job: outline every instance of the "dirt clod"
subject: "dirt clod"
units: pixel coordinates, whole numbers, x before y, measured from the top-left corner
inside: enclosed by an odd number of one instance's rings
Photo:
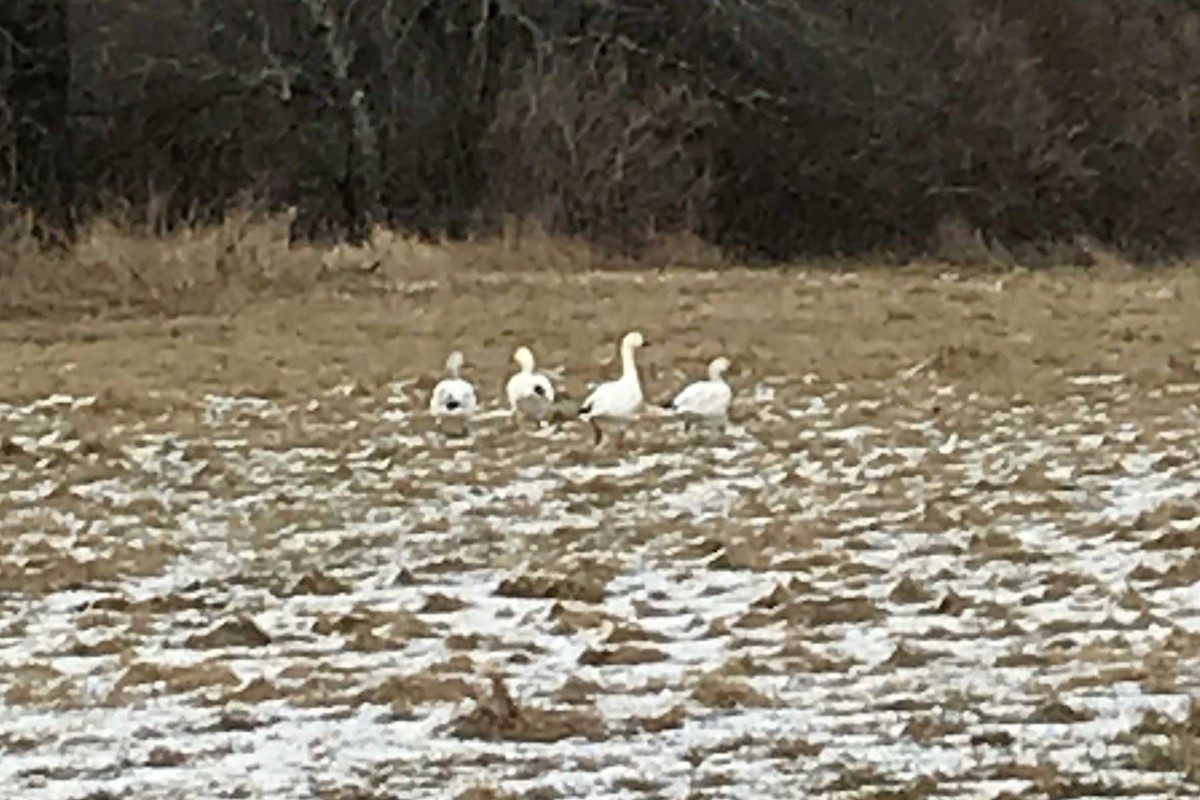
[[[349,588],[346,584],[320,571],[316,571],[305,574],[286,588],[278,591],[279,596],[286,597],[309,595],[331,596],[348,593]]]
[[[588,648],[579,658],[579,664],[587,666],[634,665],[660,662],[668,660],[667,654],[660,650],[649,647],[641,647],[629,645],[620,645],[612,648]]]
[[[889,599],[893,602],[911,604],[924,603],[933,600],[933,595],[929,590],[919,584],[910,576],[905,575],[893,588],[889,595]]]
[[[193,635],[187,639],[187,646],[194,649],[221,649],[235,647],[259,648],[270,644],[271,640],[251,618],[244,616],[238,616],[221,622],[206,633]]]
[[[719,709],[731,709],[739,707],[769,707],[775,704],[767,697],[743,681],[721,677],[716,675],[705,675],[692,690],[692,698],[704,706]]]
[[[163,768],[176,767],[186,763],[187,759],[186,755],[181,752],[162,746],[158,746],[151,750],[146,760],[146,766],[158,768]]]
[[[452,613],[466,608],[468,604],[460,599],[439,593],[434,593],[426,597],[427,598],[419,613],[435,614]]]
[[[528,574],[503,580],[496,591],[498,595],[508,597],[540,598],[562,600],[572,600],[580,602],[596,604],[603,602],[605,594],[604,583],[597,579],[577,574],[568,576],[557,576],[541,574]]]
[[[473,710],[457,720],[455,727],[456,735],[465,738],[492,739],[533,742],[553,742],[577,737],[600,739],[604,732],[603,722],[594,710],[555,711],[521,706],[513,699],[501,676],[492,676],[492,694],[478,700]]]

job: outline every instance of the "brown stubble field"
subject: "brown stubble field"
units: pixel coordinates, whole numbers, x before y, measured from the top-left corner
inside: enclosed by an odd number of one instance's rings
[[[253,300],[257,286],[280,286],[279,272],[240,284],[214,269],[178,286],[129,267],[126,297],[50,302],[67,287],[33,273],[10,275],[12,318],[0,323],[0,778],[24,797],[730,797],[961,797],[1192,796],[1200,787],[1200,555],[1200,274],[1193,269],[1012,271],[857,268],[597,270],[550,268],[501,269],[431,248],[416,260],[308,253],[308,278]],[[663,401],[719,353],[730,357],[736,398],[730,430],[718,438],[688,440],[672,422],[650,414],[634,429],[627,452],[593,451],[588,431],[568,418],[588,383],[616,373],[616,338],[636,327],[653,343],[640,354],[648,396]],[[516,345],[529,344],[545,368],[563,367],[563,420],[545,432],[511,430],[497,410]],[[485,408],[468,440],[442,440],[423,411],[449,349],[462,349]]]

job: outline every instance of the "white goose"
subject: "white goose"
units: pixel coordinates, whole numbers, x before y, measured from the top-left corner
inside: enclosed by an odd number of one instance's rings
[[[616,430],[622,430],[638,413],[644,399],[635,361],[635,350],[648,344],[640,332],[634,331],[626,334],[621,340],[620,349],[622,372],[620,379],[603,383],[595,387],[581,405],[579,411],[580,417],[589,421],[593,429],[595,445],[599,445],[603,436],[601,424]]]
[[[529,348],[522,346],[515,351],[513,358],[520,367],[519,371],[510,377],[506,385],[506,392],[512,417],[515,421],[518,415],[523,415],[540,424],[553,404],[555,397],[555,391],[549,379],[545,375],[535,371],[535,360]]]
[[[662,406],[683,418],[686,432],[694,424],[721,426],[726,424],[728,411],[732,398],[732,389],[722,376],[731,365],[726,357],[717,357],[708,366],[708,379],[696,381],[688,385],[679,392],[672,401]]]
[[[464,362],[463,353],[454,350],[449,356],[446,363],[447,376],[434,387],[430,401],[430,412],[438,419],[449,418],[459,420],[465,432],[466,421],[475,411],[477,404],[477,398],[474,386],[459,375]]]

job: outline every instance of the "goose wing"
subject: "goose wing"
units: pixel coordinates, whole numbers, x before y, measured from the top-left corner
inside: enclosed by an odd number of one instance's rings
[[[434,413],[453,414],[472,414],[476,408],[477,400],[474,387],[465,380],[458,378],[449,378],[441,381],[435,387],[431,397],[431,409]]]
[[[696,381],[682,389],[668,407],[676,412],[704,416],[718,416],[727,412],[732,396],[731,388],[722,381]]]
[[[548,377],[542,374],[538,374],[533,377],[532,388],[533,393],[542,397],[548,402],[553,403],[555,399],[555,391],[551,382]]]
[[[553,402],[555,397],[554,387],[546,376],[539,374],[516,373],[510,378],[506,387],[506,392],[510,405],[514,405],[519,401],[523,399],[536,396],[541,398],[547,402]]]
[[[636,412],[642,401],[640,386],[635,382],[618,380],[601,384],[595,388],[580,407],[580,415],[586,417],[620,417],[631,416]]]

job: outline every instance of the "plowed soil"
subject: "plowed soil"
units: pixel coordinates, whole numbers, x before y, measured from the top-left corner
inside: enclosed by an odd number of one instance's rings
[[[1200,787],[1200,274],[1182,270],[961,274],[923,270],[452,273],[240,305],[235,313],[113,319],[28,318],[0,324],[0,786],[21,798],[925,798],[1193,797]],[[622,448],[599,448],[570,414],[590,383],[616,374],[616,339],[636,327],[652,344],[638,354],[649,399],[663,402],[717,355],[729,356],[736,403],[726,432],[688,435],[669,417],[646,412]],[[540,431],[510,426],[500,399],[514,348],[528,344],[564,395],[554,424]],[[443,437],[424,410],[449,350],[462,349],[484,406],[467,437]]]

